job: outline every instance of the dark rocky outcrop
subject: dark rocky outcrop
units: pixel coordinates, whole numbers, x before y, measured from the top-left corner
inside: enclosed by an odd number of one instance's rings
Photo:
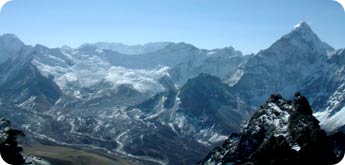
[[[20,136],[25,136],[23,132],[19,130],[12,129],[9,121],[5,119],[0,119],[0,151],[2,159],[7,163],[17,165],[26,163],[24,157],[19,153],[24,150],[20,147],[18,147],[17,141],[17,137]]]
[[[233,132],[239,132],[241,128],[244,121],[248,120],[253,111],[236,95],[233,92],[229,86],[221,81],[218,77],[203,73],[200,73],[198,77],[188,80],[186,84],[182,87],[178,96],[181,102],[179,112],[183,113],[191,117],[200,119],[203,122],[199,124],[204,124],[210,126],[216,123],[222,127]]]
[[[339,132],[328,135],[319,127],[319,122],[312,114],[312,110],[306,98],[297,92],[295,96],[292,100],[285,100],[279,95],[273,93],[266,103],[261,106],[257,112],[253,115],[248,124],[240,135],[232,135],[226,140],[222,146],[214,149],[200,164],[224,164],[228,163],[237,164],[273,164],[282,165],[286,164],[290,165],[299,164],[324,164],[322,165],[334,164],[340,161],[344,154],[344,142],[345,138],[344,134]]]

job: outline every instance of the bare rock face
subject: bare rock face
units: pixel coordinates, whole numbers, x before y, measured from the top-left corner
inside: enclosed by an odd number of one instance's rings
[[[328,136],[319,126],[319,122],[312,114],[312,110],[306,98],[297,92],[292,100],[285,100],[279,95],[273,94],[259,109],[252,117],[248,124],[240,135],[236,134],[230,136],[221,147],[214,149],[201,164],[224,164],[228,163],[239,164],[316,164],[334,164],[340,161],[344,153],[344,146],[343,142],[345,139],[345,135],[339,132]]]

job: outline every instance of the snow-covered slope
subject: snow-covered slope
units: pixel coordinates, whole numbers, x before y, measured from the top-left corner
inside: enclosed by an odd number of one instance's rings
[[[143,96],[137,102],[161,92],[167,90],[160,81],[167,78],[174,82],[179,86],[183,85],[189,78],[192,78],[203,72],[222,77],[229,74],[242,62],[246,59],[241,53],[231,48],[218,49],[209,51],[199,49],[189,44],[181,43],[169,43],[164,47],[156,51],[134,56],[122,54],[106,49],[101,49],[94,45],[89,44],[76,49],[68,48],[54,49],[50,49],[41,45],[36,45],[34,49],[36,53],[32,62],[44,76],[53,80],[67,96],[77,99],[88,100],[103,98],[112,95],[117,95],[118,88],[125,85],[133,90],[143,94]]]
[[[101,58],[107,61],[114,66],[119,66],[132,69],[154,69],[158,66],[168,66],[172,69],[169,72],[174,82],[181,86],[190,78],[196,77],[198,75],[203,72],[219,77],[222,79],[233,72],[247,57],[242,55],[242,53],[231,47],[221,49],[209,50],[199,49],[190,44],[182,43],[169,43],[163,48],[156,51],[142,54],[135,56],[131,56],[107,50],[102,50],[95,46],[90,45],[81,47],[82,48],[77,49],[77,53],[97,55]]]
[[[169,77],[168,71],[169,67],[164,67],[164,66],[153,69],[131,69],[113,65],[103,56],[102,51],[97,52],[91,51],[89,52],[85,50],[80,51],[78,50],[50,49],[40,45],[35,46],[36,55],[32,61],[32,62],[40,71],[45,77],[53,79],[54,81],[66,95],[76,99],[89,100],[115,95],[118,93],[120,87],[126,86],[144,95],[151,96],[157,93],[165,90],[163,85],[159,81],[164,77]]]
[[[333,69],[333,71],[327,75],[332,78],[331,80],[326,83],[327,88],[327,92],[329,93],[329,97],[324,99],[326,103],[323,110],[317,112],[315,115],[320,121],[322,127],[329,131],[333,131],[345,125],[345,74],[344,70],[345,66],[345,62],[344,58],[345,54],[344,48],[339,50],[331,53],[329,55],[328,63],[331,65],[336,66],[336,69]]]
[[[154,52],[150,52],[143,54],[132,56],[134,55],[128,55],[117,52],[110,50],[104,50],[100,49],[95,46],[91,45],[81,47],[75,50],[71,53],[82,55],[97,56],[102,59],[108,62],[114,66],[119,66],[131,69],[153,69],[160,65],[163,66],[167,66],[171,67],[184,61],[191,56],[199,55],[199,49],[190,44],[182,43],[169,43],[167,46]]]
[[[227,47],[222,49],[206,50],[202,50],[198,51],[195,55],[189,57],[179,64],[173,67],[170,72],[174,80],[177,84],[182,85],[187,82],[188,79],[193,78],[197,76],[201,73],[206,73],[218,77],[223,80],[224,79],[235,71],[241,63],[243,63],[251,56],[243,56],[241,52],[236,50],[232,47]]]

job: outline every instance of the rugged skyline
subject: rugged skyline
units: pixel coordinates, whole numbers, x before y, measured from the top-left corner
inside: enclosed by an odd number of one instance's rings
[[[162,0],[154,1],[118,0],[120,1],[104,0],[95,2],[90,0],[86,1],[76,0],[72,1],[66,0],[55,1],[35,0],[15,0],[6,4],[0,14],[0,34],[9,33],[17,34],[25,43],[32,45],[39,43],[51,47],[59,47],[66,44],[75,47],[87,42],[96,42],[103,41],[122,42],[129,45],[160,41],[183,42],[190,43],[200,48],[210,49],[231,46],[244,52],[243,54],[256,53],[261,49],[267,47],[297,23],[304,20],[311,25],[322,40],[326,41],[337,49],[343,47],[345,32],[345,14],[341,6],[333,0],[285,0],[281,1],[271,0],[254,1],[246,0],[218,0],[214,1],[210,0],[201,1],[197,0],[188,0],[166,1]]]

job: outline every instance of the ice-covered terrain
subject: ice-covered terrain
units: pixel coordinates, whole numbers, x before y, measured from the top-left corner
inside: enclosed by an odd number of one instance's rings
[[[17,121],[18,126],[31,134],[33,138],[58,144],[82,148],[90,148],[108,153],[120,155],[144,162],[155,162],[159,164],[173,163],[184,164],[197,161],[200,154],[206,153],[209,148],[223,140],[230,132],[239,130],[244,121],[251,111],[248,107],[242,115],[240,107],[245,107],[244,103],[232,96],[232,100],[220,101],[215,109],[219,114],[207,124],[200,125],[210,112],[205,113],[202,118],[182,112],[177,94],[189,78],[196,77],[203,72],[222,77],[229,74],[242,62],[246,59],[240,52],[230,48],[211,50],[203,50],[186,43],[168,43],[163,47],[154,51],[148,51],[143,54],[135,55],[122,54],[114,51],[107,47],[99,47],[88,44],[76,49],[66,47],[50,49],[42,45],[26,46],[14,35],[5,35],[0,37],[1,42],[8,42],[9,48],[3,56],[5,62],[0,67],[1,88],[0,97],[2,108],[1,114],[7,116],[12,120]],[[229,88],[219,79],[210,77],[211,80],[216,79],[216,83],[210,90],[203,94],[205,101],[215,100],[212,95],[212,89],[217,89],[218,85]],[[196,84],[201,83],[208,85],[209,79],[207,75],[205,78],[193,80]],[[144,104],[153,107],[148,111],[137,107]],[[220,116],[223,114],[237,120],[230,123],[224,122],[231,120]],[[201,90],[195,85],[188,87],[188,91]],[[220,89],[217,94],[230,96],[229,90],[224,94]],[[157,97],[157,102],[149,103],[148,101]],[[188,97],[182,100],[185,108]],[[218,118],[222,122],[211,124]],[[188,158],[184,158],[186,152],[188,152]],[[16,112],[10,116],[10,111]],[[221,127],[227,125],[226,129]],[[225,65],[228,61],[230,65]],[[21,116],[21,120],[16,119]],[[236,114],[232,116],[232,112]]]

